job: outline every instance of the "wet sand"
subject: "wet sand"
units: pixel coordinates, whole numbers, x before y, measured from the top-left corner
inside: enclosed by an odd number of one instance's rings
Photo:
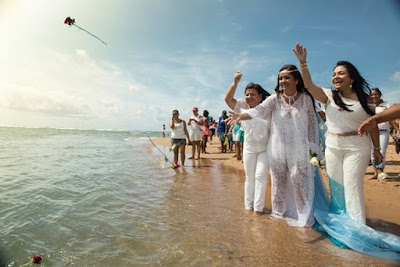
[[[244,175],[243,164],[234,158],[234,153],[220,153],[218,147],[220,142],[215,138],[213,143],[208,145],[206,154],[201,154],[202,160],[186,160],[185,167],[176,170],[176,183],[171,190],[167,205],[170,215],[176,217],[176,230],[182,235],[174,240],[179,243],[183,240],[191,240],[177,246],[186,251],[191,251],[182,256],[163,263],[174,264],[184,262],[193,265],[205,264],[213,266],[245,265],[256,266],[265,265],[284,266],[396,266],[395,262],[363,255],[354,251],[340,248],[331,243],[325,236],[310,228],[296,228],[288,226],[285,221],[273,218],[269,214],[271,209],[270,196],[270,182],[268,185],[265,211],[263,215],[257,217],[243,209],[243,193]],[[400,169],[400,156],[394,152],[394,146],[390,145],[388,149],[386,172],[394,178],[382,183],[375,180],[367,180],[372,174],[372,168],[368,167],[365,179],[365,197],[367,213],[367,223],[375,229],[400,235],[400,205],[399,201],[400,189],[400,180],[398,176]],[[170,142],[169,138],[154,139],[157,145],[169,146]],[[186,146],[186,153],[188,158],[191,153],[191,147]],[[187,261],[180,257],[188,257]],[[170,238],[169,243],[175,244]]]

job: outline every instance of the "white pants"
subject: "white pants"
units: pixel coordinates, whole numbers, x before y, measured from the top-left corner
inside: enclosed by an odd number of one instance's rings
[[[266,151],[255,153],[244,151],[243,156],[244,167],[246,179],[245,180],[245,194],[244,201],[245,209],[250,210],[261,212],[263,211],[265,203],[265,197],[268,178],[269,165]]]
[[[389,140],[389,135],[390,135],[389,131],[385,130],[380,130],[379,133],[379,141],[380,151],[383,157],[383,159],[382,163],[377,166],[378,168],[383,169],[384,169],[386,160],[386,152]],[[373,155],[374,151],[374,148],[372,148],[371,153],[371,161],[374,165],[375,160]]]
[[[355,221],[364,224],[366,223],[365,213],[363,185],[365,172],[370,160],[370,145],[368,144],[359,148],[359,150],[355,151],[343,149],[338,149],[327,147],[325,151],[327,173],[332,180],[342,186],[343,186],[344,202],[341,206],[345,205],[348,215]],[[331,195],[331,199],[343,199],[342,196]]]

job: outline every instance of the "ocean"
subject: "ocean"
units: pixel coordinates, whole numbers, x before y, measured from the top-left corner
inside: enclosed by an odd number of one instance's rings
[[[186,167],[173,170],[162,154],[149,142],[148,136],[155,138],[161,137],[161,132],[148,132],[0,127],[0,266],[19,266],[29,262],[33,254],[44,255],[42,266],[225,266],[296,265],[301,266],[317,264],[373,264],[384,265],[388,262],[339,248],[312,229],[301,229],[289,227],[286,223],[268,216],[254,216],[243,210],[243,193],[244,173],[231,168],[227,168],[206,159],[188,162]],[[171,160],[173,155],[166,147],[158,146]]]

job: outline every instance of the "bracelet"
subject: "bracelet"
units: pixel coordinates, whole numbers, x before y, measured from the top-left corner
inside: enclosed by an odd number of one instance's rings
[[[380,148],[378,147],[374,147],[374,150],[379,151],[380,151]]]
[[[308,67],[306,62],[304,63],[300,63],[300,69],[307,69]]]

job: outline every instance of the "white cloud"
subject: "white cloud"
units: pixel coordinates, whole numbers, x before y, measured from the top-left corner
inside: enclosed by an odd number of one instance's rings
[[[232,22],[232,27],[237,31],[242,31],[243,29],[243,27],[240,23]]]
[[[281,26],[280,30],[283,34],[284,33],[291,31],[293,29],[293,25],[286,25],[282,27]]]
[[[248,58],[249,53],[248,51],[244,51],[239,54],[239,55],[234,57],[233,60],[234,69],[243,71],[244,68],[248,65],[249,61],[249,56]]]
[[[277,79],[277,75],[273,74],[274,75],[270,75],[267,79],[267,82],[270,83],[276,83]]]
[[[21,64],[9,65],[9,69],[5,68],[0,83],[2,90],[0,97],[0,107],[10,110],[15,114],[21,113],[21,118],[14,118],[22,124],[25,112],[33,112],[41,116],[43,121],[47,121],[46,125],[56,125],[59,116],[85,119],[90,118],[97,127],[101,128],[102,120],[113,117],[117,120],[129,120],[138,113],[131,111],[131,106],[141,102],[138,98],[145,87],[132,78],[128,73],[116,65],[105,61],[97,62],[91,58],[87,51],[80,49],[69,54],[57,51],[41,54],[41,58],[33,60],[38,64]],[[26,118],[24,122],[28,125],[34,123]]]
[[[395,82],[400,81],[400,71],[397,71],[389,78],[393,81],[397,81]]]

